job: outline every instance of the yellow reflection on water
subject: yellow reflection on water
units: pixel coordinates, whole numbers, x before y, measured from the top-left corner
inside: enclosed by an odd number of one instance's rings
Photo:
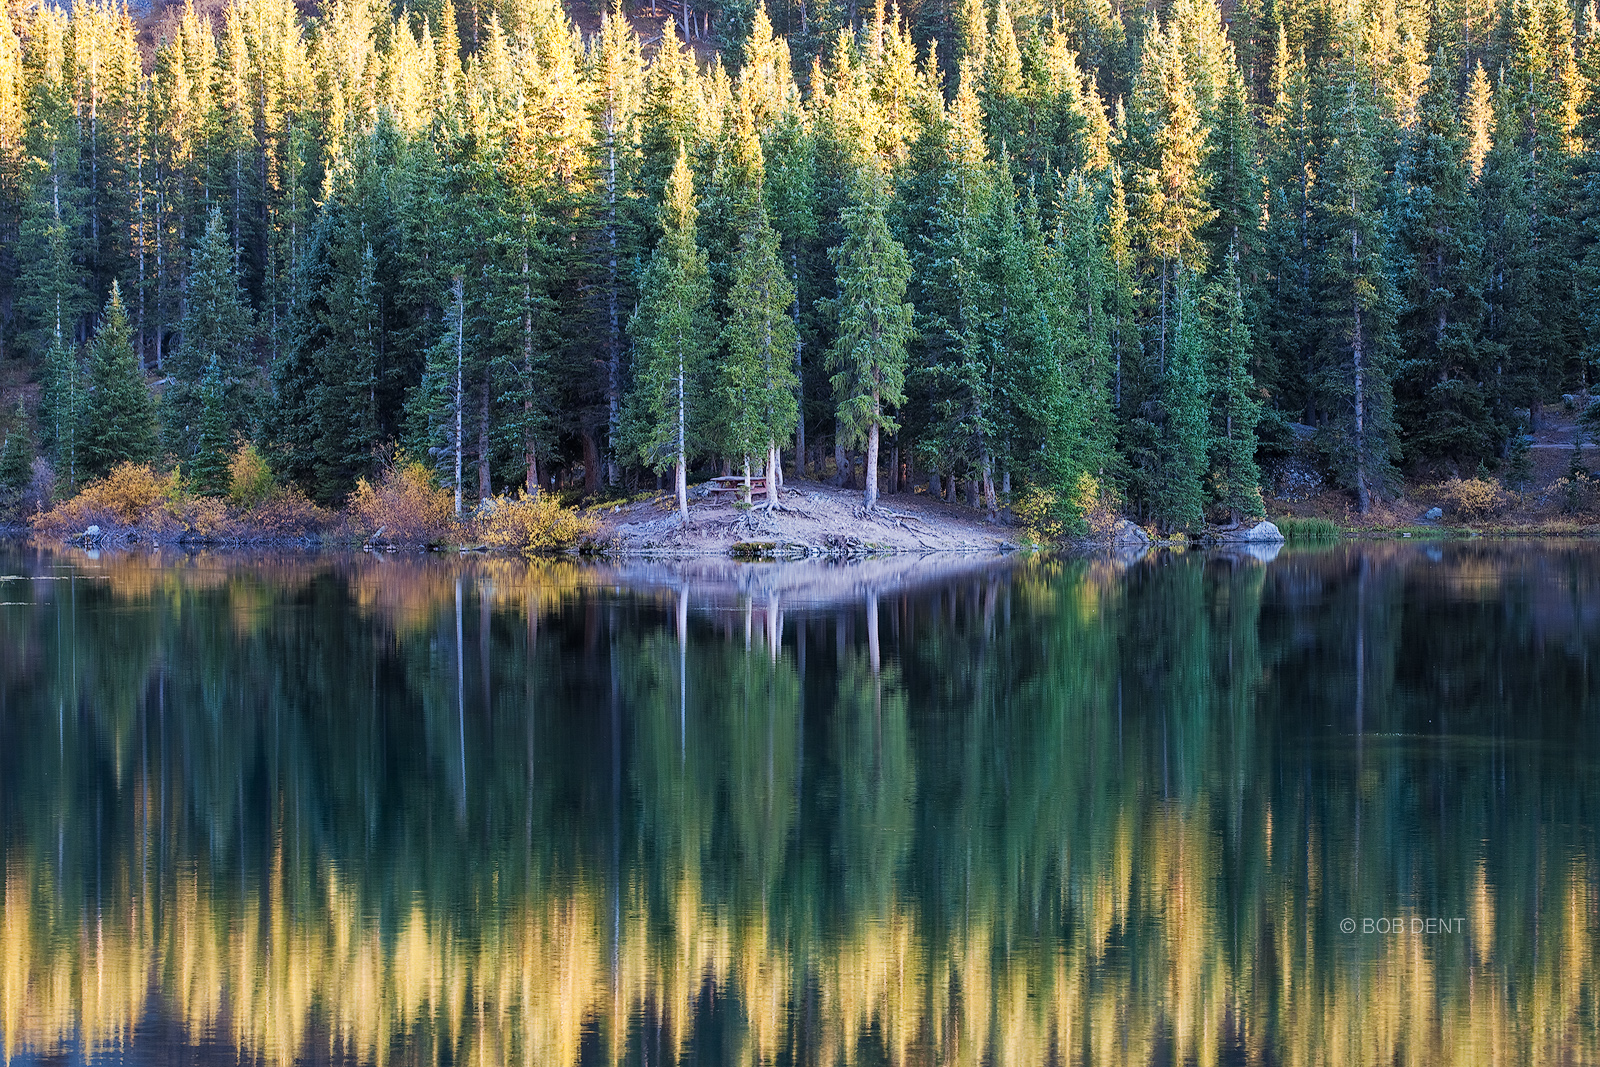
[[[701,872],[684,863],[666,895],[667,913],[652,915],[637,874],[629,877],[615,917],[605,878],[583,877],[478,911],[478,915],[434,914],[419,897],[386,935],[363,909],[356,888],[333,869],[315,872],[323,891],[308,900],[288,891],[281,852],[264,885],[240,894],[190,865],[142,893],[130,868],[107,877],[132,892],[107,894],[105,906],[68,911],[46,864],[14,851],[7,856],[0,926],[0,1015],[5,1055],[60,1052],[79,1040],[90,1053],[123,1048],[153,998],[196,1039],[218,1035],[265,1063],[289,1063],[315,1046],[377,1064],[404,1046],[407,1059],[569,1065],[590,1030],[602,1034],[613,1063],[624,1058],[628,1028],[646,1013],[659,1021],[672,1063],[688,1052],[704,990],[738,998],[746,1019],[739,1062],[770,1063],[796,1041],[805,981],[815,988],[807,1047],[816,1063],[854,1063],[861,1034],[876,1032],[891,1063],[1002,1064],[1148,1062],[1163,1049],[1178,1061],[1212,1064],[1231,1039],[1252,1058],[1295,1064],[1567,1063],[1595,1057],[1593,906],[1587,860],[1576,858],[1547,872],[1553,899],[1538,917],[1539,953],[1518,973],[1483,956],[1480,943],[1492,939],[1492,890],[1480,877],[1470,945],[1412,936],[1341,940],[1306,934],[1304,902],[1289,884],[1276,885],[1268,937],[1228,946],[1218,925],[1212,819],[1203,807],[1154,811],[1118,839],[1136,842],[1142,877],[1133,885],[1126,860],[1113,860],[1084,899],[1084,921],[1072,938],[1024,938],[1021,915],[991,899],[943,936],[931,936],[914,905],[895,895],[882,910],[815,941],[776,925],[759,906],[737,910],[708,899]]]

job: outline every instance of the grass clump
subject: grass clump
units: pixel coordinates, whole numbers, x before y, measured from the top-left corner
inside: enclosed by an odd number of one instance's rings
[[[1287,543],[1298,544],[1325,544],[1337,542],[1343,538],[1343,532],[1337,524],[1327,519],[1316,517],[1298,518],[1288,516],[1274,520]]]

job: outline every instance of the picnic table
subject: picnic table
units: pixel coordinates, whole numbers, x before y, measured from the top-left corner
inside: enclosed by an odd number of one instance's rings
[[[709,492],[713,494],[742,494],[745,482],[743,475],[727,475],[714,477],[707,483]],[[750,480],[750,487],[752,496],[766,494],[766,481],[764,475],[751,475]]]

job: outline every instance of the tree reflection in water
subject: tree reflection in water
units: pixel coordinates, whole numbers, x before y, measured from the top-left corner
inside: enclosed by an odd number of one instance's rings
[[[0,621],[0,810],[5,872],[0,928],[0,1021],[6,1061],[24,1054],[385,1062],[1164,1063],[1554,1063],[1597,1057],[1594,654],[1600,634],[1600,554],[1587,547],[1366,546],[1261,561],[1223,556],[951,566],[926,579],[842,568],[797,585],[777,569],[589,568],[492,560],[17,554],[7,557]],[[1426,917],[1461,918],[1448,934],[1409,934]],[[1403,919],[1405,935],[1362,934],[1367,919]]]

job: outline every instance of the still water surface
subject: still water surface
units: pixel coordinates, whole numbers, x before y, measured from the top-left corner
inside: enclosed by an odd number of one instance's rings
[[[1140,560],[794,569],[639,566],[616,571],[483,560],[0,553],[0,1037],[6,1062],[538,1064],[1571,1063],[1599,1058],[1600,551],[1592,546],[1351,546],[1274,558],[1159,555]]]

